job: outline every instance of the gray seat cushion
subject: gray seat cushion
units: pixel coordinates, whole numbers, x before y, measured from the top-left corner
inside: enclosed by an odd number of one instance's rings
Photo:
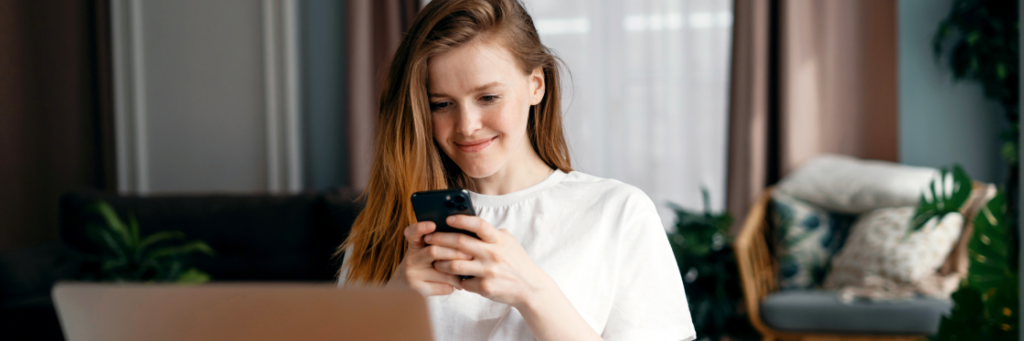
[[[796,290],[776,293],[762,301],[760,307],[762,319],[768,326],[779,331],[868,334],[899,334],[924,335],[936,333],[942,315],[947,314],[952,306],[951,301],[927,298],[898,301],[856,301],[849,303],[842,303],[834,292],[822,291],[803,291]]]

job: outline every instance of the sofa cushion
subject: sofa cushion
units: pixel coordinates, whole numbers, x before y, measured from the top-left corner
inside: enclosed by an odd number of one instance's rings
[[[782,193],[773,192],[770,213],[776,257],[779,262],[779,286],[783,290],[816,288],[822,284],[832,256],[841,247],[848,228],[855,217],[841,214],[833,214],[802,201]]]
[[[920,196],[932,180],[938,177],[939,172],[932,168],[906,166],[889,162],[861,160],[851,157],[835,155],[823,155],[808,161],[794,172],[781,181],[776,190],[830,211],[857,214],[884,207],[912,206],[917,204]]]
[[[942,265],[958,240],[963,229],[964,218],[958,213],[947,214],[940,220],[934,216],[920,230],[909,233],[910,222],[915,212],[915,206],[879,209],[860,215],[853,227],[846,245],[840,253],[833,258],[830,272],[825,282],[825,289],[838,289],[846,287],[861,287],[866,285],[866,279],[872,276],[877,276],[895,284],[911,288],[931,275]]]
[[[947,314],[953,305],[949,300],[929,298],[919,298],[897,301],[856,301],[849,303],[842,303],[834,292],[824,291],[787,291],[771,295],[761,302],[760,307],[762,320],[770,327],[779,331],[802,332],[834,333],[927,335],[937,332],[942,315]]]

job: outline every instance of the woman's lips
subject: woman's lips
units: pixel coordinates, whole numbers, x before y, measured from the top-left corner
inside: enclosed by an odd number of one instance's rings
[[[467,153],[471,153],[478,152],[488,147],[490,143],[498,137],[496,135],[495,137],[465,142],[458,142],[454,143],[460,150]]]

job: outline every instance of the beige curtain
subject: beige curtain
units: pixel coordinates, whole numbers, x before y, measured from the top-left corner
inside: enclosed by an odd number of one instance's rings
[[[730,91],[727,193],[727,208],[735,218],[734,229],[741,224],[751,203],[766,186],[767,180],[768,154],[769,110],[768,100],[770,12],[769,1],[751,0],[737,0],[734,5],[733,50],[730,83]]]
[[[832,1],[800,0],[736,0],[735,5],[729,140],[728,210],[737,218],[735,228],[741,224],[754,200],[770,185],[812,157],[825,153],[843,154],[868,159],[898,161],[898,122],[896,0]]]
[[[377,113],[377,103],[382,79],[393,54],[419,9],[419,0],[348,0],[347,5],[346,18],[348,23],[346,51],[348,58],[348,115],[350,186],[356,189],[363,189],[369,180],[374,144],[374,138]]]

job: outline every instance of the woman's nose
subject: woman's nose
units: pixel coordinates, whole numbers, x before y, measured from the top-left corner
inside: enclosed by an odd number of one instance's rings
[[[456,130],[460,134],[466,136],[470,136],[482,127],[481,116],[481,109],[473,105],[459,105],[460,110]]]

